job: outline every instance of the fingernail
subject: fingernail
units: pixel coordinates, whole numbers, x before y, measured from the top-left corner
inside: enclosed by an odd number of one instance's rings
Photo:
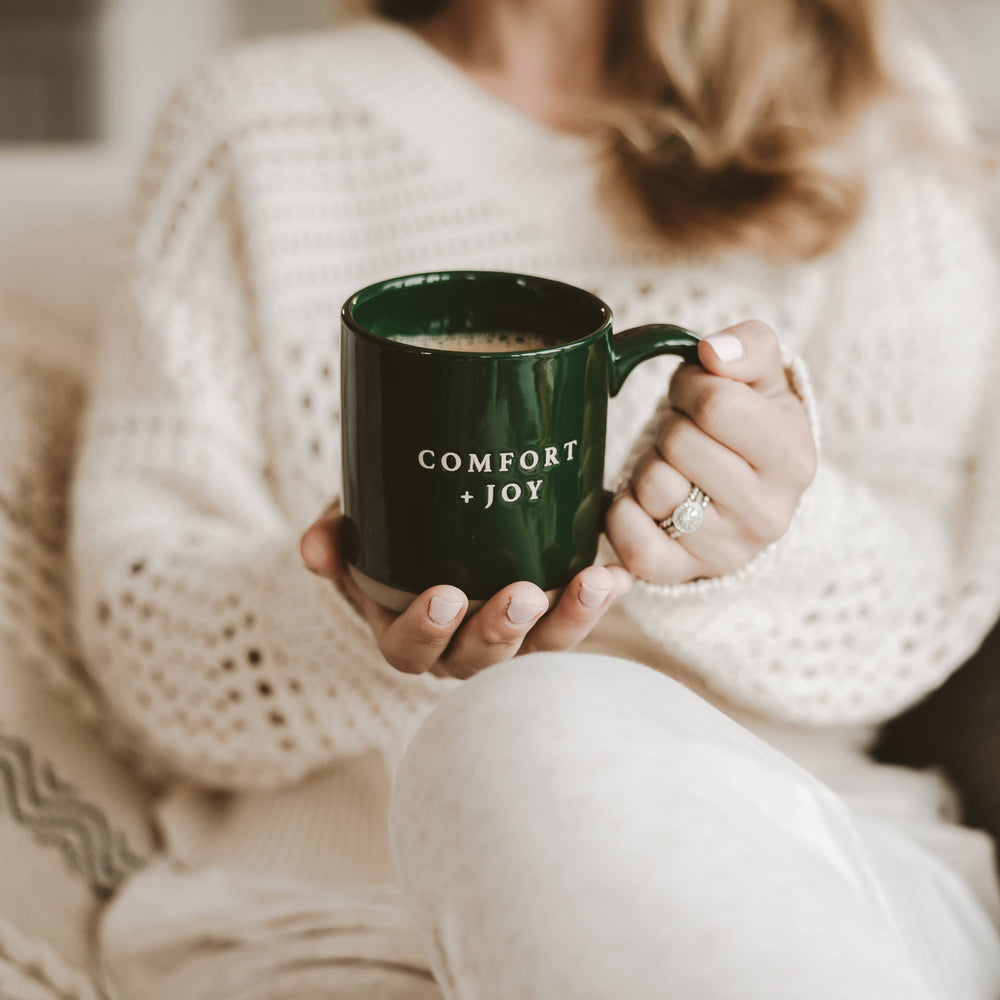
[[[705,338],[715,352],[720,361],[729,362],[737,360],[743,356],[744,352],[742,341],[734,335],[725,333],[718,333]]]
[[[507,607],[506,616],[513,625],[523,625],[530,622],[545,611],[545,607],[530,603],[514,596]]]
[[[461,611],[463,606],[462,602],[453,601],[435,595],[430,602],[428,612],[430,619],[437,624],[446,625],[453,621]]]
[[[579,598],[582,604],[590,609],[599,606],[606,600],[610,593],[610,589],[600,589],[589,586],[586,582],[581,582]]]
[[[305,533],[300,542],[300,554],[307,568],[314,571],[323,564],[328,554],[327,545],[318,532],[311,529]]]
[[[632,480],[628,477],[622,477],[617,482],[614,493],[615,498],[631,491],[632,485]]]

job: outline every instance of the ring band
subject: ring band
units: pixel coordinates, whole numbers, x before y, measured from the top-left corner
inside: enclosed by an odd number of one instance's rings
[[[676,507],[669,517],[662,521],[658,522],[658,526],[667,533],[670,538],[677,539],[684,535],[694,533],[703,523],[706,509],[711,502],[711,498],[697,486],[692,485],[691,491],[686,499]]]

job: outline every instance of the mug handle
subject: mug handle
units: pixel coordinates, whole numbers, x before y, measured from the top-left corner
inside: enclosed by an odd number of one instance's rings
[[[666,324],[652,324],[630,329],[610,338],[611,362],[609,374],[610,396],[616,396],[621,389],[627,377],[638,364],[657,355],[670,354],[678,356],[685,362],[698,363],[697,349],[700,338],[695,334],[678,326]],[[603,490],[600,519],[602,526],[614,495],[611,491]]]
[[[611,361],[609,382],[610,396],[615,397],[621,389],[627,377],[638,364],[657,355],[670,354],[678,356],[685,362],[698,363],[697,348],[700,338],[695,334],[677,326],[666,324],[651,324],[627,330],[610,338]]]

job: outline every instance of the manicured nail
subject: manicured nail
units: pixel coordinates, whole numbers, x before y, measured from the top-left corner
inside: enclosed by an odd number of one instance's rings
[[[523,625],[530,622],[545,611],[547,607],[529,603],[514,596],[507,607],[506,616],[513,625]]]
[[[744,352],[742,341],[734,335],[725,333],[718,333],[705,338],[715,352],[720,361],[729,362],[737,360],[743,356]]]
[[[315,571],[324,565],[328,560],[329,554],[328,545],[318,530],[309,529],[300,540],[300,555],[309,570]]]
[[[606,600],[610,593],[610,588],[606,589],[601,589],[589,586],[586,582],[581,582],[579,598],[581,602],[585,607],[592,608],[597,607],[602,604]]]
[[[436,595],[430,601],[428,613],[431,620],[437,624],[444,625],[451,623],[461,611],[463,606],[462,602],[453,601]]]

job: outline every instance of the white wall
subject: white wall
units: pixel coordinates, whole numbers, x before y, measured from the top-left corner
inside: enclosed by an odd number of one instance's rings
[[[83,327],[92,326],[96,304],[93,292],[105,279],[113,218],[128,197],[154,117],[174,82],[223,44],[242,37],[283,30],[303,30],[329,23],[339,0],[107,0],[102,17],[102,140],[94,145],[57,148],[0,148],[0,291],[14,292],[57,321]]]
[[[307,30],[331,24],[338,0],[118,0],[108,7],[104,20],[103,43],[107,67],[104,90],[105,122],[111,136],[120,143],[140,146],[150,127],[151,118],[176,79],[218,47],[236,39],[289,30]]]
[[[1000,0],[909,0],[916,22],[941,53],[972,103],[977,119],[984,128],[1000,135]]]
[[[253,35],[289,30],[305,30],[327,25],[342,5],[341,0],[233,0],[235,23],[241,33]]]
[[[141,144],[149,128],[150,118],[175,80],[234,34],[234,14],[230,0],[118,0],[106,8],[102,21],[102,57],[105,67],[102,85],[103,123],[107,136],[118,146],[127,144],[133,148]]]
[[[104,281],[115,216],[127,198],[153,115],[175,79],[234,34],[232,0],[119,0],[106,6],[101,25],[103,76],[101,82],[103,141],[89,145],[54,147],[0,147],[0,287],[28,299],[55,320],[82,327],[91,326],[96,303],[93,290]]]

